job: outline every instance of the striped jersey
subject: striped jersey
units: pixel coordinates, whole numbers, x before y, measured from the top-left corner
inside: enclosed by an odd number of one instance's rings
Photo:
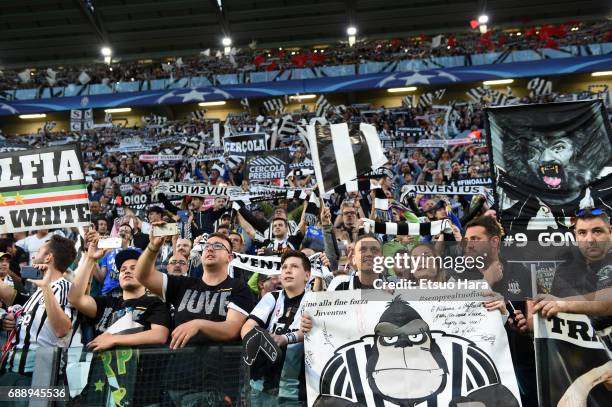
[[[14,352],[7,357],[7,370],[22,372],[32,371],[34,364],[34,353],[29,353],[29,351],[34,350],[40,347],[66,347],[72,335],[70,334],[62,338],[58,338],[55,334],[47,318],[47,314],[42,290],[39,287],[24,304],[16,322],[16,334],[13,340],[14,349],[21,351],[21,360],[16,360]],[[68,302],[68,293],[71,283],[63,277],[51,283],[51,289],[61,308],[68,317],[72,320],[76,313],[72,307]]]

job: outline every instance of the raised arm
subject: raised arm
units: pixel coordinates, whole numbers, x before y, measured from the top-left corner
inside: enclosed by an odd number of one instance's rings
[[[159,271],[155,269],[155,261],[159,253],[159,251],[163,243],[164,237],[157,237],[153,235],[154,228],[152,227],[150,232],[149,243],[144,251],[138,259],[136,267],[136,277],[139,282],[149,290],[156,295],[163,297],[163,274]],[[153,226],[164,224],[166,222],[155,222]]]
[[[75,272],[75,277],[68,293],[68,300],[73,307],[85,315],[90,318],[94,318],[97,313],[97,306],[93,297],[87,294],[87,288],[92,276],[92,272],[96,269],[98,259],[104,255],[104,249],[97,249],[99,235],[94,231],[87,234],[87,240],[89,243],[87,252],[80,264]]]

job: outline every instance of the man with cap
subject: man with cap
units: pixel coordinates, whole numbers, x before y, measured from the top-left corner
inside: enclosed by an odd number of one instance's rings
[[[99,235],[95,232],[90,232],[87,236],[89,243],[86,257],[75,272],[76,276],[68,294],[68,300],[73,307],[86,316],[94,320],[96,338],[87,345],[91,350],[99,351],[119,346],[128,346],[162,344],[166,343],[170,330],[171,322],[168,307],[157,297],[148,295],[144,286],[136,279],[135,270],[140,251],[130,248],[119,250],[115,257],[115,264],[119,272],[119,282],[121,290],[121,296],[115,297],[106,295],[93,297],[87,294],[87,287],[98,261],[104,254],[105,250],[98,248]],[[125,329],[117,330],[119,325],[112,326],[118,321],[128,317],[127,326],[123,320],[121,326],[139,332],[127,334],[119,334]]]
[[[87,239],[89,243],[86,256],[76,271],[76,277],[68,293],[68,300],[73,307],[86,317],[93,321],[95,338],[86,345],[92,351],[99,352],[121,346],[157,345],[161,346],[167,342],[171,326],[171,318],[169,308],[158,297],[149,295],[136,278],[135,269],[140,252],[133,249],[120,250],[115,257],[115,263],[119,271],[119,281],[122,295],[118,297],[88,295],[88,285],[98,261],[103,255],[105,250],[98,248],[99,235],[95,231],[88,234]],[[161,401],[161,389],[159,385],[159,372],[153,361],[146,357],[141,357],[138,363],[139,371],[133,393],[130,397],[135,405],[147,405]],[[100,392],[88,386],[81,394],[83,403],[89,405],[103,404],[101,398],[106,396],[105,392]],[[95,358],[91,370],[97,372],[105,369],[101,366],[101,359]]]
[[[103,285],[101,293],[104,295],[119,296],[121,295],[121,289],[119,283],[119,270],[116,265],[116,257],[119,252],[128,248],[140,251],[140,249],[129,245],[132,240],[133,234],[134,233],[132,228],[129,224],[125,223],[119,227],[119,236],[122,240],[122,244],[121,248],[113,249],[105,254],[101,262],[101,266],[98,277],[99,282],[103,280]]]

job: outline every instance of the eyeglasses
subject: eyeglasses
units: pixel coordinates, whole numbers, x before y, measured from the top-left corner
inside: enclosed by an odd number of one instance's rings
[[[229,252],[231,251],[224,245],[220,243],[207,243],[202,246],[204,252],[205,250],[211,249],[215,251],[224,250],[225,250]]]
[[[182,260],[173,260],[168,263],[170,265],[178,265],[176,264],[183,266],[187,265],[187,262]]]
[[[583,208],[575,212],[575,216],[578,217],[582,217],[592,215],[599,216],[607,213],[603,210],[599,208]]]
[[[347,212],[348,211],[343,211],[343,213],[341,214],[346,215],[350,215],[355,216],[356,214],[357,213],[353,211]]]

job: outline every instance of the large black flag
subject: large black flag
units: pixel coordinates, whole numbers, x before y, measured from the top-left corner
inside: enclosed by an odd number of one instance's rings
[[[516,237],[517,232],[526,235],[527,239],[542,241],[553,233],[559,233],[564,238],[571,238],[567,231],[576,210],[581,207],[597,207],[610,210],[612,199],[612,142],[609,122],[602,102],[598,100],[588,101],[516,106],[487,109],[487,131],[490,136],[492,165],[495,171],[496,199],[501,219],[507,235]]]

